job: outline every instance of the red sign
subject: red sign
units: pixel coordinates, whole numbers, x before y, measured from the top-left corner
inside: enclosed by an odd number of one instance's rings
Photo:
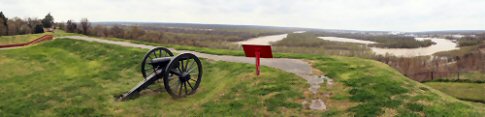
[[[260,58],[270,58],[274,57],[272,55],[271,46],[267,45],[242,45],[243,48],[245,53],[246,57],[255,57],[256,59],[256,73],[259,77],[260,71]]]

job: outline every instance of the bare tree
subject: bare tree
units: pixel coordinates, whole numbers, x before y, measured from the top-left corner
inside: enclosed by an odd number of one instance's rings
[[[116,37],[117,38],[124,38],[124,31],[125,33],[124,29],[118,26],[114,26],[111,28],[111,32],[110,32],[112,36]]]
[[[89,33],[89,31],[91,27],[91,22],[90,24],[87,18],[83,18],[83,20],[82,18],[80,24],[81,28],[80,26],[81,29],[81,33],[85,35],[88,35]]]
[[[109,33],[107,28],[103,26],[98,25],[94,27],[91,31],[91,35],[93,35],[102,37],[106,37],[110,34]]]
[[[66,23],[66,32],[74,33],[77,32],[77,26],[72,20],[68,20]]]
[[[139,29],[139,27],[137,26],[132,26],[132,28],[131,26],[128,34],[128,38],[134,39],[138,39],[139,38],[146,33],[144,32],[146,31]]]
[[[36,31],[34,29],[36,25],[40,24],[40,20],[39,20],[35,18],[27,18],[27,26],[29,27],[31,31],[29,32],[33,33]]]

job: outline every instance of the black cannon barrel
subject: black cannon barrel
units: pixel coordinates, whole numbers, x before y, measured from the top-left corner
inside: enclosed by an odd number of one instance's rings
[[[150,64],[165,64],[165,65],[169,63],[172,58],[173,57],[163,57],[161,58],[157,58],[151,59]]]

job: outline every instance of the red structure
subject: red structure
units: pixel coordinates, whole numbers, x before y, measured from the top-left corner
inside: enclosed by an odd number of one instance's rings
[[[255,57],[256,59],[256,73],[258,77],[260,73],[260,58],[273,58],[271,48],[271,46],[267,45],[242,45],[243,48],[245,53],[246,57]]]
[[[42,42],[43,41],[51,40],[53,39],[53,35],[45,35],[29,42],[21,43],[14,44],[0,45],[0,48],[4,48],[15,47],[25,46],[33,44]]]

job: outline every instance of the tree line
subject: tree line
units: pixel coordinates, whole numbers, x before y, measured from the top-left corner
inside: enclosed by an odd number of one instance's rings
[[[26,34],[30,34],[43,33],[45,28],[49,29],[54,27],[54,20],[53,16],[49,13],[42,19],[32,18],[26,18],[22,19],[17,17],[11,18],[7,18],[1,10],[0,13],[0,36],[17,35]]]
[[[173,27],[162,27],[139,25],[134,24],[126,25],[121,24],[109,25],[98,23],[90,23],[88,19],[84,18],[80,22],[76,23],[73,20],[69,20],[65,23],[59,23],[60,28],[68,32],[73,33],[77,33],[91,36],[137,40],[145,41],[164,44],[187,45],[191,46],[204,47],[216,48],[223,49],[240,49],[240,47],[231,42],[240,41],[255,37],[278,34],[287,33],[281,31],[259,30],[253,30],[249,29],[245,30],[235,30],[199,29],[195,28]]]

